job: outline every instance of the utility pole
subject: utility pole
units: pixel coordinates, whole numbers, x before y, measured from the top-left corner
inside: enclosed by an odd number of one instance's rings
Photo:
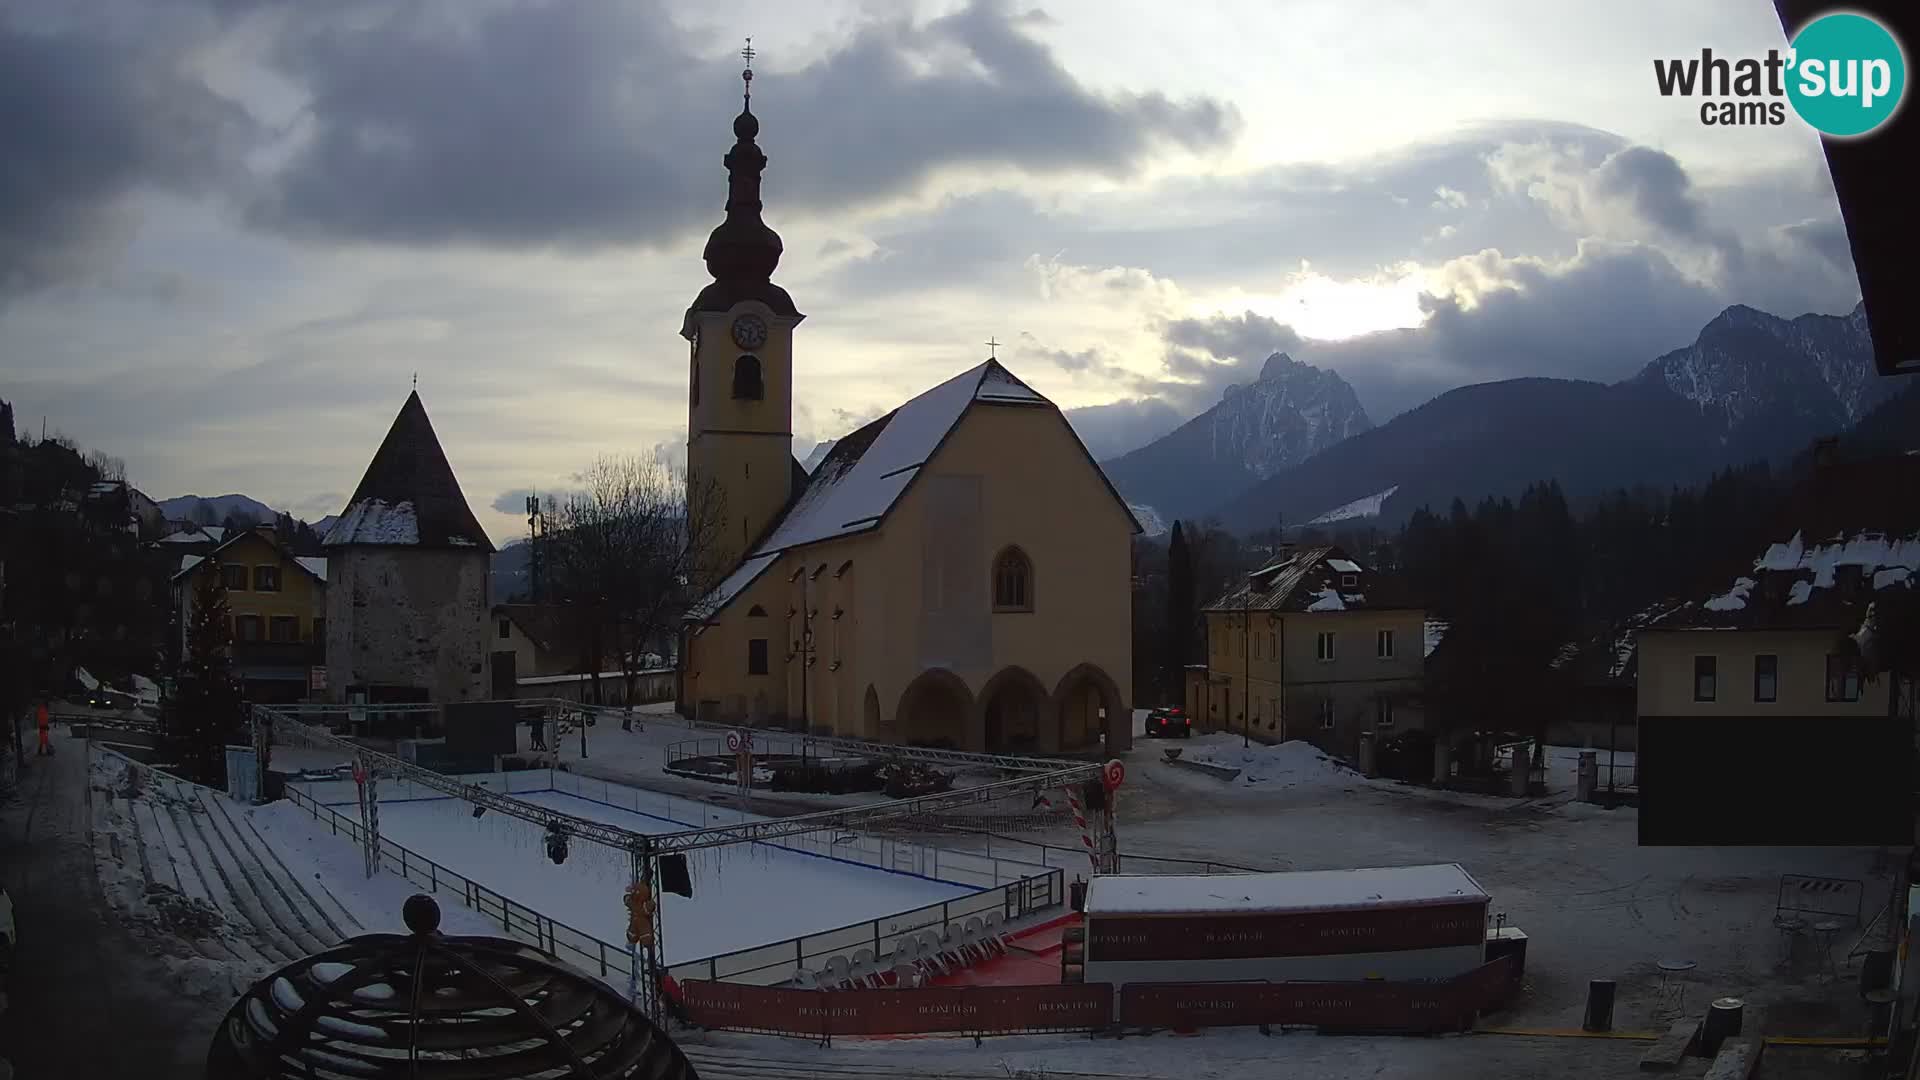
[[[1242,613],[1243,661],[1243,749],[1250,749],[1251,698],[1250,641],[1251,637],[1250,606],[1253,579],[1249,578],[1244,587]]]
[[[545,598],[541,583],[543,571],[543,520],[537,493],[530,493],[525,500],[529,533],[529,575],[528,596],[534,603],[540,602]]]

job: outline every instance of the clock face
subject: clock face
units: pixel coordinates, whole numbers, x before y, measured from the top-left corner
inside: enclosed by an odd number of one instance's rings
[[[735,319],[731,327],[732,338],[736,345],[744,349],[757,349],[766,342],[768,335],[766,323],[759,316],[748,314]]]

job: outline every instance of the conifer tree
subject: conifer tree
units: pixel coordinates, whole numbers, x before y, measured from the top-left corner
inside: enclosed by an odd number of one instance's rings
[[[195,583],[194,607],[187,631],[187,652],[168,724],[184,771],[195,781],[212,786],[225,785],[225,746],[242,741],[243,703],[241,689],[232,672],[230,609],[220,563],[211,559]]]

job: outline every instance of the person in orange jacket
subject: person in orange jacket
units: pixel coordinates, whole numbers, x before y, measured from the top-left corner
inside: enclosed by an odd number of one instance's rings
[[[36,716],[38,732],[38,756],[51,756],[53,752],[50,740],[50,713],[47,703],[44,699],[37,705]]]

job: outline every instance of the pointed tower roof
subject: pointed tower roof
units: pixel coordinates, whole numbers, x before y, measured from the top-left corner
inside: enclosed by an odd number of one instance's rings
[[[729,175],[729,193],[724,221],[711,232],[702,256],[714,281],[702,291],[688,310],[682,333],[691,336],[692,316],[697,312],[722,312],[743,300],[759,300],[780,315],[803,318],[784,289],[769,280],[784,250],[780,236],[762,220],[761,175],[769,160],[756,144],[760,121],[751,112],[752,51],[750,43],[742,52],[749,65],[743,72],[743,110],[732,124],[737,141],[723,160]]]
[[[470,509],[435,434],[417,391],[409,395],[344,511],[325,537],[324,546],[375,545],[433,548],[475,548],[491,554],[493,546]]]

